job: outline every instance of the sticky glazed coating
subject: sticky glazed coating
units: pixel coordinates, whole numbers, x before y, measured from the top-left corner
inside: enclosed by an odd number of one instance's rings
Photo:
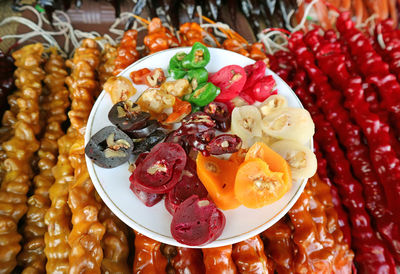
[[[101,54],[99,67],[97,69],[99,77],[100,84],[102,87],[109,77],[113,76],[113,72],[115,67],[115,61],[117,57],[118,52],[116,47],[110,44],[106,44]]]
[[[19,264],[27,271],[45,272],[46,257],[44,253],[45,242],[44,237],[47,227],[44,221],[44,217],[50,206],[49,189],[54,182],[54,177],[51,169],[56,165],[59,146],[58,148],[57,140],[65,134],[60,125],[67,119],[65,111],[69,105],[68,92],[64,84],[67,73],[63,59],[58,53],[54,51],[45,65],[45,69],[46,75],[43,81],[50,93],[44,99],[41,105],[46,114],[45,118],[46,125],[44,135],[40,141],[40,148],[38,152],[39,159],[38,163],[39,173],[34,177],[33,182],[34,194],[28,198],[28,209],[23,229],[24,243],[23,250],[18,257]]]
[[[27,193],[31,184],[33,173],[31,166],[32,156],[39,148],[39,143],[35,135],[40,132],[39,117],[39,97],[42,91],[41,81],[44,77],[44,72],[41,67],[43,47],[41,44],[33,44],[24,47],[13,53],[17,69],[15,72],[16,81],[15,82],[18,89],[17,95],[12,96],[15,98],[18,111],[15,112],[17,120],[14,126],[14,133],[10,140],[2,144],[7,157],[4,161],[5,173],[0,190],[0,240],[0,268],[5,272],[11,272],[17,264],[16,257],[21,248],[20,244],[21,236],[18,232],[18,223],[27,210]]]
[[[88,173],[85,161],[84,144],[84,135],[89,114],[94,101],[94,97],[99,87],[96,77],[96,68],[99,64],[100,54],[95,41],[91,39],[84,39],[80,47],[76,49],[73,59],[67,61],[67,66],[71,68],[71,74],[66,81],[70,91],[72,100],[70,113],[68,113],[71,123],[71,127],[77,131],[77,137],[75,141],[72,145],[69,154],[69,158],[71,165],[74,170],[74,180],[69,183],[68,204],[71,210],[72,216],[72,229],[68,237],[68,243],[71,249],[69,256],[69,273],[77,273],[87,271],[96,273],[100,272],[101,263],[103,259],[103,251],[101,247],[101,240],[105,232],[105,227],[98,221],[98,213],[101,207],[100,203],[96,201],[94,187]]]
[[[77,133],[75,129],[70,127],[65,135],[57,141],[59,153],[57,160],[57,164],[53,167],[52,171],[54,178],[54,183],[49,190],[49,196],[51,203],[50,207],[47,211],[45,217],[45,223],[47,226],[47,231],[45,234],[45,247],[44,251],[47,258],[46,269],[46,273],[68,273],[69,267],[69,259],[70,247],[68,244],[68,239],[71,229],[71,213],[67,203],[69,190],[68,185],[74,181],[74,171],[69,160],[69,152],[72,145],[75,141],[77,137]]]
[[[105,228],[105,233],[101,242],[103,250],[103,260],[101,264],[101,271],[108,273],[130,273],[130,269],[128,265],[129,245],[128,239],[129,235],[129,229],[126,224],[121,221],[118,217],[114,215],[111,211],[101,200],[99,196],[96,196],[98,201],[101,203],[101,208],[99,214],[99,219]],[[117,56],[117,48],[107,43],[101,55],[98,69],[99,79],[101,86],[112,76],[115,65],[115,60]]]

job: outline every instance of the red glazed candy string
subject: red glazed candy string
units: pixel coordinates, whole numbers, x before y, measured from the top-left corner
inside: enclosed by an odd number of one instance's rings
[[[365,204],[364,199],[361,194],[362,190],[361,184],[352,177],[349,164],[344,155],[336,139],[335,133],[330,125],[324,119],[322,115],[314,116],[314,121],[318,130],[315,136],[321,147],[325,152],[331,165],[332,170],[335,174],[335,181],[343,198],[343,203],[349,211],[350,218],[353,228],[353,246],[356,252],[356,260],[359,264],[361,269],[365,271],[370,271],[378,269],[384,269],[389,272],[394,272],[394,265],[393,258],[390,253],[375,235],[371,227],[369,216],[365,210]],[[356,127],[350,123],[345,111],[338,112],[335,108],[340,107],[340,97],[337,93],[332,92],[325,75],[315,65],[313,56],[306,48],[303,41],[303,35],[300,33],[294,33],[289,40],[289,49],[294,52],[300,66],[306,69],[307,73],[314,85],[310,87],[314,94],[319,95],[319,104],[326,113],[327,119],[340,126],[341,134],[344,139],[357,137],[359,133]],[[375,250],[380,250],[380,254],[376,254]]]
[[[387,125],[380,121],[379,117],[375,114],[369,111],[369,104],[365,101],[363,91],[361,77],[349,74],[346,68],[343,64],[345,60],[345,55],[341,52],[339,44],[331,41],[325,41],[327,45],[338,45],[339,50],[335,51],[325,52],[323,44],[315,53],[317,57],[319,66],[330,76],[332,81],[341,88],[346,98],[346,104],[352,117],[360,126],[368,141],[372,163],[376,169],[381,168],[381,158],[391,158],[393,162],[397,161],[394,151],[390,149],[390,138]],[[387,240],[388,244],[396,258],[400,259],[400,238],[399,223],[398,219],[393,216],[393,212],[387,208],[382,186],[374,179],[375,175],[371,177],[372,171],[368,166],[359,166],[357,170],[353,165],[353,170],[355,170],[364,185],[364,190],[367,208],[375,220],[376,225],[382,237]],[[309,33],[306,37],[305,41],[316,40],[314,39],[307,39],[309,35],[319,35]],[[380,178],[385,183],[386,176]]]

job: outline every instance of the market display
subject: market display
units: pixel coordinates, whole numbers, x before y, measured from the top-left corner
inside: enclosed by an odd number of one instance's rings
[[[395,1],[316,1],[311,3],[301,2],[294,15],[288,15],[298,7],[291,1],[281,1],[273,10],[263,1],[205,1],[204,13],[193,10],[197,1],[184,1],[179,7],[164,0],[157,10],[153,2],[137,1],[130,24],[135,20],[146,27],[142,36],[139,28],[124,31],[119,44],[103,44],[97,39],[82,39],[69,60],[39,42],[12,50],[13,61],[7,54],[0,55],[2,118],[0,160],[0,273],[23,272],[74,273],[78,272],[109,273],[347,273],[395,273],[400,261],[399,209],[396,202],[400,193],[399,96],[399,79],[398,53],[400,40]],[[307,179],[307,185],[297,201],[286,215],[271,227],[259,235],[235,244],[216,248],[185,248],[163,244],[130,229],[105,205],[95,190],[86,167],[85,154],[96,164],[109,170],[129,162],[128,191],[149,208],[159,203],[172,215],[171,232],[177,241],[189,245],[202,245],[213,241],[222,233],[225,223],[224,211],[244,205],[255,210],[280,199],[292,185],[292,180]],[[108,117],[113,126],[99,130],[85,146],[84,135],[90,110],[103,88],[113,102]],[[117,74],[145,55],[178,46],[192,47],[187,52],[175,55],[163,71],[158,65],[132,72],[129,79]],[[214,59],[208,52],[207,46],[224,48],[254,59],[254,64],[244,67],[232,65],[217,71],[206,71],[205,66]],[[238,8],[242,11],[252,30],[260,34],[258,42],[250,43],[235,31],[215,21],[232,20],[235,29]],[[274,79],[264,74],[267,67],[275,72],[293,89],[306,110],[289,107],[286,99],[276,88]],[[136,102],[128,99],[138,92],[135,85],[144,85],[148,87]],[[190,23],[174,15],[183,8]],[[150,20],[139,17],[144,9],[150,11]],[[45,12],[51,17],[53,3],[49,3]],[[312,138],[314,142],[314,152],[306,146]],[[315,13],[303,20],[310,12],[311,6]],[[229,6],[226,15],[222,9]]]

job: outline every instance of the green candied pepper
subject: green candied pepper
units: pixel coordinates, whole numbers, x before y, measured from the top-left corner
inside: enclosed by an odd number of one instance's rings
[[[192,108],[191,109],[191,113],[194,113],[202,110],[202,108],[201,107],[194,104],[191,104]]]
[[[182,63],[183,68],[189,69],[202,68],[203,68],[209,63],[210,59],[210,53],[207,47],[202,44],[198,42],[196,42],[192,47],[191,51],[183,58]]]
[[[200,84],[198,88],[193,92],[190,94],[185,96],[185,100],[186,100],[191,103],[201,107],[205,106],[211,102],[218,96],[220,92],[220,88],[217,87],[211,83],[207,82],[209,83],[204,83]]]
[[[204,68],[197,68],[199,69],[195,69],[189,70],[187,74],[189,82],[191,82],[192,87],[194,90],[202,83],[207,82],[208,78],[208,73],[206,69]]]
[[[168,73],[175,79],[183,79],[187,72],[183,67],[182,65],[182,61],[187,54],[183,52],[179,52],[173,56],[170,60],[169,64]]]

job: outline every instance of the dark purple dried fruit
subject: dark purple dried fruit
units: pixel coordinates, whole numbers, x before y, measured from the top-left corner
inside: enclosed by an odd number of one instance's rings
[[[135,142],[135,146],[133,152],[133,154],[138,154],[149,151],[157,144],[163,140],[166,136],[166,134],[161,130],[157,130],[145,138],[138,142]]]
[[[115,125],[122,130],[127,132],[143,127],[146,123],[149,118],[150,118],[150,114],[146,112],[141,111],[139,106],[131,101],[127,100],[128,101],[122,101],[115,104],[111,109],[108,115],[109,120]]]
[[[175,135],[178,136],[186,135],[190,135],[203,132],[215,127],[215,123],[208,114],[207,114],[203,112],[197,112],[185,117],[185,118],[182,122],[181,127],[176,130]]]
[[[142,127],[127,131],[127,134],[131,137],[135,139],[142,138],[144,138],[150,135],[151,134],[158,129],[160,125],[159,124],[157,120],[148,120]]]
[[[210,141],[207,146],[207,151],[212,155],[219,155],[227,153],[232,153],[236,152],[241,148],[242,142],[241,138],[236,135],[230,134],[223,134],[218,136],[217,136]]]
[[[92,136],[85,148],[85,152],[88,157],[93,160],[95,164],[101,167],[106,168],[113,168],[123,164],[128,161],[134,146],[131,138],[122,131],[117,128],[113,126],[109,126],[102,129]]]
[[[212,128],[204,132],[199,133],[190,135],[184,136],[184,139],[186,146],[190,147],[197,151],[201,152],[204,156],[209,156],[210,154],[207,149],[207,145],[215,136],[216,130]]]
[[[216,123],[216,129],[217,129],[223,132],[227,132],[230,128],[231,120],[231,116],[228,108],[227,105],[221,102],[212,102],[204,108],[204,112],[210,116]]]

